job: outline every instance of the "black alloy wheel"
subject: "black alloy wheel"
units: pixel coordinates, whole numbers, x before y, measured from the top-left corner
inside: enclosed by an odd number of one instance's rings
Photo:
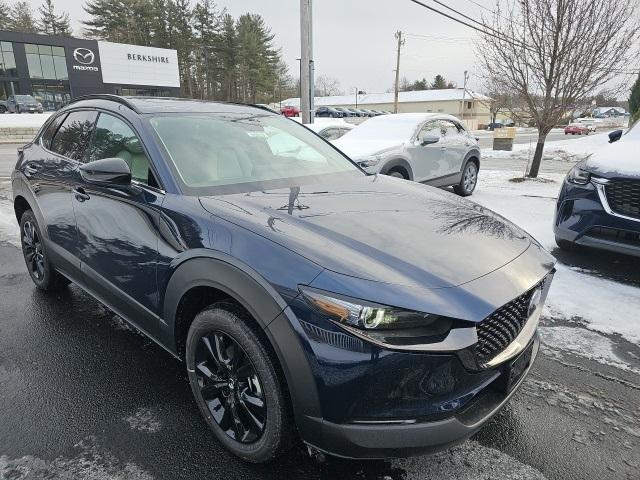
[[[222,301],[212,305],[198,313],[191,324],[186,341],[185,358],[190,385],[201,414],[220,443],[231,452],[244,460],[255,463],[267,462],[279,456],[291,447],[296,438],[293,416],[285,381],[276,356],[254,319],[243,309],[231,301]]]
[[[22,224],[22,246],[24,256],[29,272],[36,281],[43,281],[45,274],[45,257],[39,233],[36,228],[34,223],[29,219]]]
[[[213,331],[204,334],[200,339],[195,354],[195,371],[201,395],[215,421],[228,437],[241,443],[252,443],[259,439],[264,431],[267,413],[263,387],[255,368],[241,346],[231,336],[219,331]]]
[[[30,276],[35,285],[41,290],[50,291],[58,290],[71,282],[65,277],[57,272],[48,259],[46,247],[39,227],[34,214],[31,210],[27,210],[22,215],[20,219],[21,244],[24,258]]]

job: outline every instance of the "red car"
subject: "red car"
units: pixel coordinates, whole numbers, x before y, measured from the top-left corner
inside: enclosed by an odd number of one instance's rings
[[[280,113],[286,117],[297,117],[301,114],[299,108],[292,106],[284,106],[283,108],[282,106]]]
[[[565,135],[571,134],[574,135],[588,135],[590,132],[588,126],[580,124],[571,124],[567,126],[566,126],[564,130]]]

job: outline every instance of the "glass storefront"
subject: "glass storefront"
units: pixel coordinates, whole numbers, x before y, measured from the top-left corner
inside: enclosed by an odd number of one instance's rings
[[[125,87],[116,87],[114,92],[118,95],[127,96],[146,96],[167,97],[171,97],[171,93],[168,89],[154,88],[146,88],[142,87],[138,88],[132,87],[129,88]]]
[[[16,67],[15,58],[13,50],[13,44],[10,42],[1,41],[0,44],[0,76],[14,77],[18,76]]]
[[[46,111],[54,111],[64,106],[70,102],[71,98],[68,84],[56,85],[32,84],[32,96],[43,105],[43,109]]]
[[[24,44],[30,78],[37,79],[68,80],[68,74],[65,56],[65,52],[63,47],[46,45]]]

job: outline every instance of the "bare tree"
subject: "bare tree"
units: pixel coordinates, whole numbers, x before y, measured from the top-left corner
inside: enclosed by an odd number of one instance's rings
[[[629,50],[638,36],[638,22],[635,17],[636,9],[634,0],[506,0],[498,3],[491,17],[483,21],[486,33],[476,46],[487,79],[498,79],[506,91],[525,100],[527,113],[538,128],[538,141],[528,177],[537,178],[547,135],[563,116],[596,92],[599,88],[618,77],[631,64],[630,59],[638,54]]]
[[[335,78],[323,75],[321,75],[316,78],[315,82],[316,94],[318,96],[325,96],[342,95],[343,93],[339,80]]]

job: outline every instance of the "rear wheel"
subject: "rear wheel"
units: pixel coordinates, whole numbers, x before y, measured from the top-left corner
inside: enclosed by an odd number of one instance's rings
[[[472,194],[477,184],[478,171],[478,167],[475,161],[468,161],[463,170],[462,176],[459,184],[454,186],[455,193],[461,196],[468,196]]]
[[[35,216],[31,210],[27,210],[22,216],[20,222],[22,251],[29,274],[32,280],[37,287],[45,291],[52,291],[57,290],[69,284],[71,282],[55,270],[48,257],[47,252],[40,229],[37,223]]]
[[[391,169],[387,172],[387,175],[392,177],[405,179],[408,180],[409,178],[408,174],[404,170],[404,169],[396,167]]]
[[[191,325],[186,342],[186,360],[190,385],[201,413],[217,438],[227,449],[242,459],[256,463],[266,462],[280,455],[290,447],[294,438],[293,424],[283,379],[274,361],[259,337],[249,325],[250,317],[233,303],[221,302],[213,305],[198,314]]]

